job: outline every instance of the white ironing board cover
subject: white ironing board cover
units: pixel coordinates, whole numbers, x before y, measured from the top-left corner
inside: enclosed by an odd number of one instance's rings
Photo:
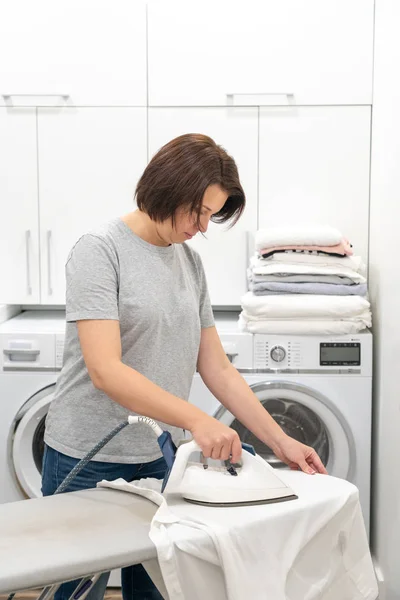
[[[145,498],[110,489],[99,488],[27,500],[0,505],[0,593],[32,588],[69,580],[88,574],[129,565],[156,558],[156,549],[149,537],[150,523],[158,507]]]

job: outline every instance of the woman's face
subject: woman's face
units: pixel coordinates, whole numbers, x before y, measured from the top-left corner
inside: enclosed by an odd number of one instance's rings
[[[200,216],[200,227],[197,223],[197,214],[189,213],[181,209],[176,212],[174,226],[170,218],[157,226],[159,233],[168,243],[182,243],[189,240],[199,232],[206,233],[210,219],[212,215],[218,213],[224,205],[229,195],[218,185],[214,184],[209,186],[206,190],[202,202],[202,206]]]

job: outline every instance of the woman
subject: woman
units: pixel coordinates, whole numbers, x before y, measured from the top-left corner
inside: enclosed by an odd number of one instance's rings
[[[314,450],[288,437],[264,409],[241,376],[226,357],[215,328],[200,255],[184,243],[198,233],[206,232],[210,220],[235,223],[244,209],[245,199],[234,160],[208,136],[191,134],[174,139],[160,150],[148,164],[137,186],[136,195],[138,209],[81,237],[72,249],[66,265],[66,333],[64,363],[46,422],[43,474],[43,494],[52,494],[76,463],[107,433],[130,413],[140,413],[162,422],[177,443],[183,430],[189,430],[207,458],[240,460],[241,446],[237,433],[187,402],[193,375],[196,367],[211,392],[247,427],[292,468],[300,468],[309,473],[326,471]],[[100,479],[164,477],[165,465],[153,433],[145,427],[125,429],[104,447],[70,485],[69,490],[94,487]],[[160,599],[160,595],[141,565],[122,569],[123,598],[127,600]],[[102,598],[107,581],[104,575],[92,591],[89,598]],[[71,592],[71,584],[64,584],[57,598],[67,598]]]

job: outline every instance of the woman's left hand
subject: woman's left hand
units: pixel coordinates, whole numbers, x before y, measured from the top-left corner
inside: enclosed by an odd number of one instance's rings
[[[303,444],[294,439],[286,435],[272,448],[277,457],[288,465],[293,470],[301,470],[309,474],[321,473],[322,474],[327,474],[327,471],[317,453],[313,448]]]

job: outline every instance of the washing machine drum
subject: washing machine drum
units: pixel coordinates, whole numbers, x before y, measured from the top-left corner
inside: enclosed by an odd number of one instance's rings
[[[302,443],[314,448],[331,475],[347,479],[351,477],[351,469],[355,459],[355,451],[352,435],[338,410],[331,404],[329,400],[314,390],[300,384],[294,384],[290,382],[265,382],[250,386],[263,406],[280,426],[286,434]],[[221,406],[214,416],[237,431],[241,440],[254,446],[257,453],[276,468],[288,468],[286,464],[279,460],[268,446],[262,442],[225,408]]]
[[[329,456],[329,438],[326,428],[320,418],[309,408],[294,401],[277,397],[260,402],[268,412],[281,427],[284,432],[293,438],[306,445],[311,446],[316,450],[325,466],[328,462]],[[275,467],[287,467],[274,454],[270,448],[259,440],[245,427],[237,420],[235,419],[230,426],[237,431],[241,440],[254,446],[256,452]]]
[[[32,498],[41,496],[41,476],[44,446],[44,437],[45,421],[49,406],[54,394],[55,385],[51,385],[40,391],[27,401],[21,409],[18,414],[15,421],[11,458],[16,478],[23,491],[28,498]]]

